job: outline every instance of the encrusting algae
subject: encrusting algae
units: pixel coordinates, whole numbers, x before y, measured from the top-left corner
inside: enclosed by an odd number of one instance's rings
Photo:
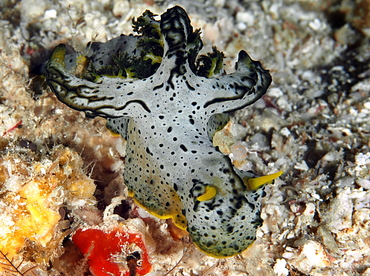
[[[67,147],[59,146],[52,150],[49,157],[36,162],[27,155],[21,152],[9,152],[0,158],[0,192],[2,199],[0,203],[0,251],[10,259],[23,251],[25,256],[32,253],[32,258],[38,265],[45,265],[54,258],[59,256],[62,252],[62,241],[71,231],[65,231],[69,226],[69,222],[61,216],[60,209],[65,206],[69,208],[77,208],[81,206],[93,206],[96,202],[94,195],[95,187],[93,180],[86,176],[82,168],[83,162],[80,156]]]

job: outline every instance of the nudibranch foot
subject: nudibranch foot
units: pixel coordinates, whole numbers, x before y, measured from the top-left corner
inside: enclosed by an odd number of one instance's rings
[[[229,158],[212,145],[212,137],[229,122],[228,112],[240,109],[253,103],[265,93],[271,82],[271,76],[258,61],[253,61],[245,51],[240,51],[234,73],[226,74],[222,68],[223,53],[214,48],[211,53],[197,57],[203,45],[199,30],[193,30],[188,16],[183,8],[176,6],[163,13],[160,20],[156,20],[153,14],[147,11],[134,22],[134,28],[140,35],[122,35],[105,43],[93,42],[88,45],[84,56],[66,55],[65,46],[61,45],[56,48],[46,66],[48,84],[60,100],[74,109],[83,111],[90,116],[99,116],[107,118],[107,127],[127,140],[124,180],[130,193],[138,204],[160,218],[172,218],[177,226],[188,231],[194,243],[206,254],[217,257],[228,257],[241,253],[256,239],[256,229],[263,223],[260,215],[261,201],[265,193],[262,186],[281,174],[258,178],[246,177],[247,174],[234,168]]]

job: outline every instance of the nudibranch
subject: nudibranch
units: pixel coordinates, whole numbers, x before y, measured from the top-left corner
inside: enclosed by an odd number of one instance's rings
[[[176,6],[169,9],[158,19],[148,10],[133,23],[133,28],[139,35],[122,35],[105,43],[92,42],[88,44],[84,55],[74,54],[66,55],[66,45],[60,45],[55,48],[46,66],[47,82],[60,101],[74,109],[83,111],[89,116],[100,116],[107,119],[107,127],[127,140],[124,179],[130,194],[140,206],[160,218],[171,218],[178,227],[188,231],[194,243],[206,254],[217,257],[228,257],[242,252],[256,239],[256,231],[262,221],[260,216],[261,200],[265,194],[263,185],[282,173],[255,179],[253,174],[241,171],[233,167],[231,160],[212,145],[212,136],[229,122],[228,113],[252,104],[264,94],[272,81],[268,71],[263,69],[260,62],[252,60],[245,51],[240,51],[234,73],[226,74],[223,69],[223,54],[214,47],[213,52],[197,57],[203,45],[199,30],[193,31],[188,15],[183,8]]]

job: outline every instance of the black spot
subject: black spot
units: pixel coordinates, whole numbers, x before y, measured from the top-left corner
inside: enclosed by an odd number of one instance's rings
[[[214,243],[210,241],[208,242],[207,242],[206,246],[209,247],[211,247],[213,244]]]
[[[180,147],[184,152],[187,152],[189,150],[184,146],[186,145],[181,144]]]
[[[186,82],[185,82],[189,90],[193,91],[196,89],[194,87],[190,85],[188,81],[186,79]]]
[[[148,147],[146,147],[146,151],[149,155],[153,156],[153,154]]]
[[[153,90],[154,91],[163,87],[164,85],[164,83],[162,83],[162,84],[154,87]],[[161,71],[161,73],[162,73],[162,72]]]
[[[230,169],[227,168],[223,170],[224,175],[225,174],[229,174],[230,173]]]

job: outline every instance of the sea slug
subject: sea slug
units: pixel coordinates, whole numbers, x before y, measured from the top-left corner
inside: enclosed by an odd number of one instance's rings
[[[261,200],[265,193],[262,185],[279,176],[282,172],[256,179],[253,174],[241,171],[233,167],[229,158],[212,145],[212,136],[224,127],[229,120],[227,113],[248,106],[260,98],[266,91],[271,82],[269,71],[262,69],[260,62],[252,60],[245,51],[240,51],[234,73],[226,74],[223,69],[223,54],[214,47],[213,52],[197,57],[203,45],[199,30],[193,31],[188,15],[183,8],[176,6],[169,9],[157,21],[151,12],[147,11],[133,23],[134,29],[139,35],[122,35],[105,43],[92,42],[88,44],[85,55],[66,55],[66,47],[62,44],[55,48],[46,66],[48,84],[59,99],[72,108],[83,111],[90,116],[100,116],[107,119],[107,127],[127,139],[127,152],[124,179],[131,195],[140,206],[160,218],[172,218],[177,226],[188,231],[194,243],[206,254],[217,257],[228,257],[242,252],[255,240],[256,232],[262,221],[260,216]]]

